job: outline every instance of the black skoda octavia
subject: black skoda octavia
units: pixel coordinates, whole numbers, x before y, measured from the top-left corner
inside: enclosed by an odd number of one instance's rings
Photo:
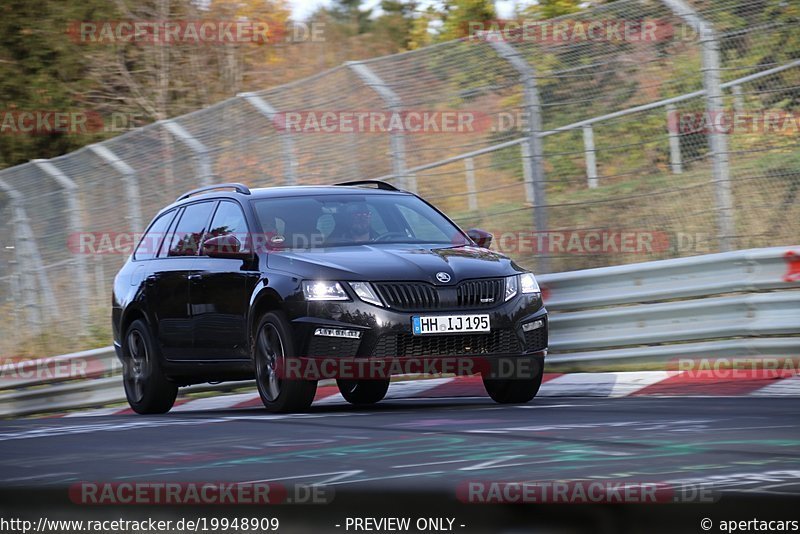
[[[390,379],[385,373],[351,371],[382,368],[357,364],[391,361],[482,361],[483,367],[458,366],[458,371],[481,372],[487,393],[499,403],[524,403],[535,397],[541,383],[547,340],[547,318],[535,276],[502,255],[488,249],[492,235],[480,230],[462,231],[440,211],[416,195],[378,181],[361,181],[327,186],[277,187],[251,190],[240,184],[222,184],[188,192],[156,215],[136,249],[114,280],[113,319],[114,346],[124,368],[124,387],[129,404],[137,413],[164,413],[172,408],[180,385],[255,378],[264,405],[271,411],[302,411],[312,405],[319,377],[309,370],[332,369],[343,397],[353,404],[377,403],[386,395]],[[502,372],[502,361],[515,363],[514,372]],[[393,366],[388,371],[404,371],[405,366]]]

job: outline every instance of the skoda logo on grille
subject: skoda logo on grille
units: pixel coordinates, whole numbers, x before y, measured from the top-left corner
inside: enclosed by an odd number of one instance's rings
[[[444,272],[439,272],[436,274],[436,278],[439,282],[444,283],[450,282],[451,278],[451,277],[448,273]]]

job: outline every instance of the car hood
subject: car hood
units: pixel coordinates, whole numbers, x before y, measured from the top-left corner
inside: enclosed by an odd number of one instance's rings
[[[268,268],[288,272],[305,279],[360,280],[366,281],[395,280],[406,280],[425,281],[441,285],[436,279],[436,273],[444,272],[451,276],[450,284],[466,279],[491,277],[511,275],[521,271],[509,258],[484,248],[466,246],[428,247],[416,245],[385,244],[381,245],[362,245],[298,251],[278,251],[268,254]]]

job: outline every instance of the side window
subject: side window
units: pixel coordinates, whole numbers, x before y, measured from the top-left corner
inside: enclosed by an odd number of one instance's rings
[[[197,256],[200,244],[206,231],[208,222],[215,203],[213,202],[203,202],[201,203],[193,204],[186,207],[180,220],[177,225],[176,230],[171,242],[168,255],[172,257],[175,256]]]
[[[248,230],[245,217],[239,205],[233,202],[228,201],[224,201],[220,203],[215,214],[208,235],[214,237],[228,235],[232,235],[237,238],[242,245],[243,252],[247,250],[249,241]]]
[[[420,240],[438,242],[449,241],[448,236],[443,232],[428,219],[412,209],[405,206],[399,205],[398,209],[407,222],[408,226],[411,230],[416,238]]]
[[[176,215],[173,219],[166,233],[162,244],[158,252],[158,258],[162,259],[168,257],[169,252],[169,248],[176,230],[176,226],[181,218],[184,210],[184,208],[178,208],[176,211]]]
[[[175,215],[176,209],[159,216],[151,225],[139,243],[134,253],[134,260],[146,260],[155,258],[158,252],[167,230]]]

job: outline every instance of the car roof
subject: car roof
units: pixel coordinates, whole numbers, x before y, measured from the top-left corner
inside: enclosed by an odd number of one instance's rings
[[[175,202],[163,208],[161,212],[200,200],[209,200],[226,198],[240,200],[256,200],[270,198],[305,196],[352,194],[356,193],[360,195],[396,194],[411,195],[408,191],[399,190],[394,191],[360,186],[328,185],[304,185],[300,186],[280,186],[249,189],[251,194],[245,194],[233,191],[212,191],[191,196]]]
[[[282,186],[251,189],[251,193],[254,198],[263,198],[289,196],[331,195],[344,193],[373,194],[411,194],[407,192],[399,190],[395,191],[357,186],[308,185],[303,186]]]

